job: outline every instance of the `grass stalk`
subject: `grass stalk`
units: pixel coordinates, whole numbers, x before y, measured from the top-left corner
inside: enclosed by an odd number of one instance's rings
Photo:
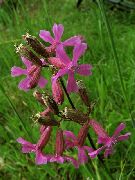
[[[132,115],[132,113],[129,101],[127,96],[126,91],[124,84],[124,80],[123,79],[121,70],[120,65],[120,64],[117,52],[114,41],[113,35],[111,29],[106,13],[103,2],[103,0],[97,0],[98,5],[100,10],[101,15],[106,27],[108,34],[112,50],[116,66],[118,74],[121,87],[122,92],[124,97],[127,108],[128,111],[130,116],[133,127],[135,128],[135,121]]]
[[[4,88],[1,84],[0,87],[0,88],[4,96],[5,96],[13,110],[17,116],[20,121],[22,126],[23,126],[23,128],[30,140],[32,140],[32,138],[25,125],[22,119],[16,109],[10,98],[5,92]]]

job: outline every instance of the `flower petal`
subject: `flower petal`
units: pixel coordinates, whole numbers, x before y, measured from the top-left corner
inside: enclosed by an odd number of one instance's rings
[[[30,80],[30,78],[26,78],[22,80],[21,80],[18,86],[20,90],[21,89],[25,91],[28,91],[29,90],[28,87]]]
[[[27,69],[31,67],[32,66],[32,62],[27,59],[28,58],[22,57],[21,58],[23,62],[27,68]]]
[[[81,165],[82,164],[83,164],[87,162],[88,160],[88,158],[85,152],[85,149],[82,147],[78,147],[78,159]]]
[[[85,43],[81,43],[83,44],[79,44],[74,47],[73,54],[73,60],[72,61],[74,66],[76,66],[77,62],[81,55],[83,55],[85,51],[87,48],[87,44]]]
[[[77,143],[75,143],[70,140],[66,139],[65,142],[65,149],[73,148],[76,144]]]
[[[113,135],[113,137],[115,137],[119,135],[121,131],[125,128],[125,124],[123,123],[121,123],[116,129]]]
[[[106,148],[106,146],[103,146],[98,149],[90,153],[87,154],[92,158],[95,158],[102,150]]]
[[[113,153],[113,149],[112,148],[108,148],[105,150],[104,157],[106,158]]]
[[[89,123],[90,125],[98,136],[98,137],[107,138],[109,137],[107,133],[104,129],[100,124],[100,123],[95,120],[90,120]]]
[[[48,159],[47,158],[44,154],[43,156],[43,153],[41,151],[37,151],[36,154],[35,163],[39,165],[43,164],[47,164]]]
[[[35,149],[36,145],[29,142],[20,137],[20,138],[17,139],[17,143],[18,141],[21,145],[22,143],[22,152],[25,153],[35,152]]]
[[[74,73],[71,71],[69,71],[68,74],[67,88],[68,93],[75,92],[77,92],[78,91],[78,87],[76,81],[74,77]]]
[[[94,151],[93,148],[87,146],[83,146],[84,149],[89,153],[93,152]]]
[[[62,43],[64,46],[74,46],[80,43],[81,43],[80,37],[78,36],[74,36],[68,39]]]
[[[67,65],[72,62],[71,61],[70,59],[67,55],[62,45],[59,45],[56,49],[56,57],[60,58],[61,61],[66,65]]]
[[[51,162],[55,162],[63,164],[64,162],[64,158],[61,156],[55,156],[51,158],[50,161]]]
[[[43,77],[41,76],[39,80],[38,85],[40,88],[44,88],[45,86],[48,82],[48,80],[47,80]]]
[[[131,134],[130,132],[128,133],[126,133],[125,135],[121,135],[116,139],[119,141],[127,140]]]
[[[53,44],[54,40],[50,34],[50,32],[45,30],[40,30],[40,35],[39,33],[40,38],[44,40],[46,42],[50,42],[48,43]]]
[[[65,135],[67,139],[70,139],[74,141],[77,141],[77,139],[73,132],[69,131],[63,131],[64,137]]]
[[[88,64],[83,64],[78,66],[80,67],[77,69],[77,73],[81,74],[79,75],[87,76],[92,74],[91,70],[92,68],[92,66]]]
[[[54,34],[56,42],[60,42],[62,34],[63,34],[64,28],[62,24],[57,25],[56,23],[55,23],[52,30]]]
[[[58,78],[63,76],[64,75],[68,73],[68,69],[66,68],[62,69],[60,69],[56,75],[52,77],[52,84],[53,82],[53,81],[57,81]],[[56,82],[54,82],[54,83],[55,83]]]
[[[27,70],[23,69],[19,67],[14,66],[14,67],[11,68],[11,76],[14,77],[22,75],[27,75]]]
[[[100,137],[99,135],[98,140],[98,142],[96,143],[101,144],[106,144],[108,140],[108,137],[104,138],[105,137]]]

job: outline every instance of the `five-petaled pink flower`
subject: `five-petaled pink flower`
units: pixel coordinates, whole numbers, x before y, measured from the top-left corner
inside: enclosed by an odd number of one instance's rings
[[[78,44],[74,47],[73,54],[73,58],[71,62],[70,58],[67,55],[62,45],[59,46],[56,50],[57,62],[58,60],[60,62],[56,64],[59,65],[60,69],[56,75],[52,77],[52,83],[56,82],[58,78],[66,74],[68,74],[67,89],[68,93],[75,92],[79,91],[78,90],[78,87],[76,81],[74,77],[76,73],[81,74],[79,75],[87,76],[92,74],[91,71],[92,66],[88,64],[83,64],[79,65],[77,62],[80,56],[83,55],[87,47],[88,46],[84,43],[80,44]]]
[[[37,144],[33,144],[27,141],[22,138],[21,137],[17,139],[17,143],[18,141],[21,145],[22,143],[22,152],[25,153],[32,153],[32,152],[36,154],[35,163],[39,165],[42,164],[47,164],[47,163],[50,159],[50,155],[47,155],[42,152],[43,148],[45,147],[48,142],[49,141],[52,129],[52,127],[50,126],[46,127],[45,126],[44,130],[43,130],[39,140],[38,140]]]
[[[66,138],[65,142],[66,146],[66,149],[70,148],[77,147],[78,151],[78,160],[80,164],[83,164],[87,162],[88,160],[88,156],[86,154],[86,150],[89,153],[93,152],[93,149],[90,147],[84,145],[85,141],[86,140],[89,128],[89,125],[87,121],[81,128],[77,136],[77,137],[70,131],[64,131],[64,134]]]
[[[32,62],[31,62],[27,59],[23,57],[21,57],[21,58],[23,62],[26,66],[27,69],[23,69],[19,67],[14,66],[13,68],[12,66],[11,73],[12,77],[23,75],[26,75],[27,77],[19,83],[19,88],[25,90],[23,91],[28,91],[28,90],[33,88],[37,86],[37,84],[40,88],[44,88],[44,87],[47,83],[48,81],[41,76],[41,72],[42,68],[41,66],[33,65]],[[43,59],[42,58],[41,60],[44,65],[45,63]]]
[[[113,153],[113,146],[120,141],[127,140],[131,134],[130,132],[127,133],[123,135],[119,135],[121,131],[125,128],[125,124],[123,123],[120,124],[116,129],[112,137],[111,137],[106,133],[105,132],[99,123],[93,120],[90,123],[90,125],[93,127],[94,131],[96,126],[96,133],[98,136],[98,144],[103,144],[103,146],[98,149],[94,151],[89,153],[89,155],[91,158],[95,158],[102,150],[105,150],[104,157],[109,157],[107,156]]]
[[[54,38],[51,36],[49,31],[44,30],[40,30],[40,35],[39,33],[40,38],[42,38],[45,42],[49,42],[51,45],[52,46],[48,47],[48,51],[50,48],[50,51],[55,51],[58,45],[61,44],[64,46],[74,46],[78,43],[81,42],[81,37],[79,36],[74,36],[68,39],[63,42],[61,42],[61,38],[64,30],[64,28],[62,24],[58,24],[57,26],[56,22],[53,26],[52,30],[54,35]]]

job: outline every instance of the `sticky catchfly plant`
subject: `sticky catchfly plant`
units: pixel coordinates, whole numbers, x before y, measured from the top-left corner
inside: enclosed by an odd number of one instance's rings
[[[31,118],[36,125],[39,124],[39,139],[36,144],[27,141],[20,137],[16,141],[21,144],[23,153],[35,153],[35,163],[38,165],[50,163],[59,163],[61,164],[69,162],[76,168],[89,161],[88,157],[94,158],[98,155],[99,160],[103,162],[103,161],[99,154],[103,150],[105,151],[104,156],[107,157],[113,153],[114,145],[118,142],[128,139],[130,135],[130,132],[120,136],[120,132],[125,128],[125,124],[121,123],[116,129],[113,135],[110,137],[103,127],[95,120],[90,120],[90,114],[94,108],[93,104],[90,100],[88,91],[84,84],[84,82],[77,79],[76,74],[83,76],[88,76],[92,74],[91,70],[92,66],[89,64],[80,64],[79,59],[85,52],[87,48],[86,42],[83,36],[80,35],[72,37],[64,41],[61,40],[64,30],[63,24],[54,24],[52,29],[54,36],[53,38],[49,31],[41,30],[39,35],[46,43],[42,43],[34,36],[27,33],[22,36],[25,45],[16,46],[16,51],[20,56],[27,69],[24,69],[14,66],[11,70],[12,77],[23,75],[27,77],[19,83],[19,88],[25,91],[38,87],[43,89],[47,83],[50,82],[52,90],[47,90],[40,92],[40,89],[34,91],[33,95],[43,108],[43,111],[34,112]],[[80,124],[80,129],[76,137],[70,130],[62,128],[65,121]],[[51,144],[55,139],[55,153],[46,153],[46,145],[49,145],[50,138],[52,134],[52,129],[56,129],[56,137],[51,138]],[[79,97],[77,100],[79,104],[79,101],[83,102],[80,109],[76,109],[69,95],[72,92],[76,92]],[[92,128],[98,137],[98,143],[103,145],[96,150],[93,140],[89,133],[90,126]],[[42,71],[51,73],[50,81],[45,80],[41,75],[42,68],[47,68],[47,71]],[[66,46],[73,46],[72,59],[67,54],[67,50]],[[69,150],[74,150],[74,148],[78,149],[78,154],[72,157],[73,151],[71,151],[69,156]],[[66,74],[68,76],[67,83],[67,87],[65,87],[63,76],[65,77]],[[87,110],[84,113],[81,109],[84,104]],[[67,97],[72,108],[68,106],[65,96]],[[87,145],[86,142],[87,136],[91,146]],[[48,41],[51,45],[47,46]]]

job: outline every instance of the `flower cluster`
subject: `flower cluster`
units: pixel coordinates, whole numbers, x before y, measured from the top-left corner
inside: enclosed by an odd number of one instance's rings
[[[92,66],[88,64],[78,64],[79,59],[85,52],[87,48],[87,45],[83,37],[79,35],[78,36],[74,36],[64,41],[61,40],[64,29],[63,25],[59,24],[60,25],[54,24],[52,29],[54,37],[51,36],[50,32],[45,30],[41,30],[39,36],[46,43],[51,45],[47,46],[42,43],[35,37],[28,34],[22,36],[26,44],[17,46],[16,47],[16,51],[21,57],[21,59],[26,67],[26,69],[14,66],[11,70],[11,74],[13,77],[22,75],[26,75],[26,78],[19,83],[19,88],[25,91],[27,91],[36,87],[44,88],[49,81],[52,85],[52,94],[47,92],[41,93],[36,89],[33,94],[36,100],[44,107],[43,111],[36,114],[32,117],[34,121],[39,124],[40,128],[40,137],[36,144],[33,144],[20,137],[16,140],[22,145],[22,153],[35,153],[35,163],[40,165],[41,164],[46,164],[50,162],[55,162],[59,163],[70,162],[78,169],[79,165],[88,162],[88,157],[95,158],[100,152],[104,150],[104,157],[109,157],[107,156],[113,153],[113,147],[117,142],[125,140],[130,136],[130,132],[120,136],[120,132],[125,128],[125,124],[121,123],[116,129],[113,136],[109,136],[107,132],[103,128],[96,120],[90,119],[89,115],[92,109],[92,105],[91,105],[87,91],[82,81],[75,80],[75,75],[78,74],[82,76],[88,76],[92,74],[91,70]],[[89,112],[84,113],[79,110],[75,109],[69,96],[70,92],[76,92],[80,97],[82,101],[87,108]],[[81,127],[76,137],[73,132],[66,130],[67,131],[62,130],[61,125],[62,121],[70,121],[81,124]],[[85,144],[88,134],[90,126],[92,128],[98,137],[97,143],[102,145],[100,148],[90,147]],[[55,154],[45,154],[45,148],[49,141],[52,134],[53,128],[57,128],[55,146]],[[64,110],[60,110],[61,106],[64,102],[64,91],[67,96],[71,105],[72,105],[72,109],[68,107],[65,107]],[[52,76],[50,80],[46,80],[42,75],[41,77],[42,70],[47,68],[52,72]],[[71,156],[67,155],[68,149],[73,149],[78,148],[78,155],[75,159]],[[67,53],[67,47],[69,46],[73,47],[73,52],[71,59]],[[68,74],[67,81],[67,86],[65,87],[62,77]],[[48,77],[47,72],[45,77]]]

